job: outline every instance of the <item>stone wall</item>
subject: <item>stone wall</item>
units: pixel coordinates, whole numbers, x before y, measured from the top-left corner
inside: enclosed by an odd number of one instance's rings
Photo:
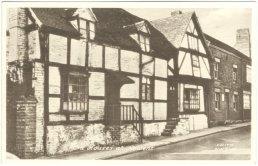
[[[139,134],[134,129],[132,125],[110,126],[105,127],[104,125],[99,123],[93,124],[71,125],[65,125],[47,126],[47,154],[50,155],[61,154],[74,151],[89,149],[99,146],[104,146],[125,145],[139,142],[140,140]]]

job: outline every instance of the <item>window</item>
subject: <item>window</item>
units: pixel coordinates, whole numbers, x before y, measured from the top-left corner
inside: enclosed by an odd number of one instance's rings
[[[197,111],[200,110],[200,94],[199,89],[190,89],[186,88],[185,90],[184,88],[184,110],[193,110]]]
[[[65,81],[63,87],[64,87],[63,94],[63,109],[64,111],[79,112],[84,112],[87,110],[88,88],[88,76],[85,74],[78,72],[69,72],[68,76],[64,79]]]
[[[234,111],[237,111],[238,107],[238,95],[234,94],[233,97],[233,107]]]
[[[220,93],[216,92],[215,93],[215,110],[220,110]]]
[[[95,23],[87,20],[81,19],[80,18],[79,25],[80,25],[79,28],[80,32],[82,35],[82,37],[87,38],[93,40],[95,37]]]
[[[243,98],[243,105],[244,109],[251,109],[251,94],[249,93],[245,93],[244,91]]]
[[[149,37],[145,36],[147,35],[139,34],[139,43],[142,50],[142,51],[147,52],[151,51],[150,50],[150,42]]]
[[[246,65],[246,82],[252,83],[251,82],[251,66],[250,65]]]
[[[237,79],[237,66],[235,65],[233,65],[233,83],[236,83]]]
[[[214,79],[218,80],[219,78],[219,69],[220,59],[216,58],[215,57],[214,70]]]
[[[198,56],[194,55],[192,55],[193,63],[193,67],[198,67],[199,69],[199,61]]]
[[[151,101],[153,98],[153,80],[151,78],[147,77],[143,77],[142,80],[142,100],[149,101]]]

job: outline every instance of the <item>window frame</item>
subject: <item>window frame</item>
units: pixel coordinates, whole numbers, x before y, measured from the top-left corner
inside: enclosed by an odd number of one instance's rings
[[[183,104],[183,107],[184,111],[199,112],[201,108],[200,107],[200,89],[188,88],[184,88]],[[190,101],[186,102],[186,97],[187,99],[186,92],[187,91],[189,91],[189,97],[188,95],[189,100]],[[191,95],[191,91],[192,93],[194,90],[195,94]],[[192,105],[191,104],[195,104],[193,105],[197,108],[190,108],[194,106]],[[194,96],[196,98],[190,98]],[[194,100],[194,103],[193,102],[192,100]],[[187,105],[189,106],[186,106]]]
[[[221,99],[220,95],[221,96],[219,92],[215,92],[215,97],[214,95],[215,99],[214,97],[215,105],[215,110],[220,110],[220,105]]]
[[[234,67],[233,65],[233,70],[232,75],[233,79],[233,83],[237,83],[237,78],[238,80],[237,76],[238,70],[237,72],[237,67]]]
[[[77,70],[70,70],[62,73],[61,84],[61,98],[62,112],[73,113],[86,113],[90,110],[88,110],[89,98],[89,75],[85,72],[84,72]],[[82,110],[73,110],[75,109],[70,110],[69,105],[69,99],[70,95],[71,95],[69,91],[70,85],[74,86],[78,86],[80,87],[84,86],[85,87],[85,91],[84,96],[85,94],[84,107],[86,109]],[[86,81],[85,80],[86,85],[78,84],[71,84],[69,78],[72,75],[76,77],[84,77]],[[77,109],[77,104],[80,103],[80,108],[82,103],[84,102],[77,102],[76,100],[76,107]],[[67,102],[67,109],[64,109],[64,103]],[[79,92],[80,93],[74,94],[79,96],[80,94],[84,94]],[[73,101],[72,103],[72,108],[73,106]],[[86,103],[86,108],[85,106]]]
[[[78,18],[79,27],[78,25],[79,32],[80,34],[84,34],[82,32],[82,30],[87,31],[85,32],[86,36],[81,36],[84,38],[90,40],[94,40],[94,39],[96,35],[96,23],[92,21],[82,18]],[[85,27],[87,29],[81,28],[81,19],[83,22],[84,20],[86,24]],[[91,30],[90,25],[92,24],[94,28],[94,30]],[[91,36],[91,32],[94,33],[94,37]]]
[[[148,76],[142,76],[141,87],[141,95],[142,101],[153,101],[154,97],[154,81],[152,77]],[[143,82],[143,80],[145,77],[146,82]],[[148,82],[149,79],[149,84]],[[149,95],[149,99],[148,97]]]
[[[145,52],[150,52],[150,38],[147,34],[143,33],[138,33],[138,41],[142,51]],[[144,50],[141,45],[143,44],[144,46]],[[146,40],[147,41],[148,39],[149,43],[147,44]],[[140,40],[144,39],[143,40],[143,41]]]
[[[219,66],[220,62],[215,61],[214,64],[214,78],[215,80],[219,80]]]

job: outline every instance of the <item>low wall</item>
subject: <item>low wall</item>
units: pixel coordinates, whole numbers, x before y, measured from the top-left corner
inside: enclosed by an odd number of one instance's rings
[[[167,122],[158,122],[154,123],[144,123],[143,127],[144,129],[143,131],[145,132],[143,133],[145,137],[154,136],[160,136],[164,129],[165,129],[166,123]]]
[[[70,125],[65,125],[47,126],[47,154],[49,155],[60,154],[74,151],[83,150],[94,147],[99,146],[109,146],[118,145],[117,141],[117,137],[119,137],[119,145],[124,145],[128,144],[137,143],[140,141],[140,137],[136,130],[134,130],[132,125],[123,125],[119,128],[108,126],[110,127],[105,127],[103,124],[98,123],[94,124]],[[116,136],[116,138],[113,137]]]

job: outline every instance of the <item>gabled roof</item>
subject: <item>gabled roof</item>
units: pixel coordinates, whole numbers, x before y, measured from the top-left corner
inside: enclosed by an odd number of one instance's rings
[[[64,32],[62,33],[67,33],[71,35],[76,35],[76,36],[80,35],[79,33],[66,18],[66,11],[62,8],[31,8],[32,12],[34,12],[34,13],[37,18],[42,24],[42,26],[47,28],[54,29],[60,31]]]
[[[192,17],[193,13],[194,12],[188,12],[186,13],[174,14],[171,16],[170,17],[156,20],[150,22],[155,28],[165,35],[169,42],[170,41],[173,45],[174,47],[179,48],[183,39],[186,29]]]
[[[219,40],[214,38],[207,34],[204,34],[205,37],[210,43],[211,44],[218,47],[223,49],[234,54],[235,55],[241,58],[244,58],[248,60],[251,60],[251,58],[242,53],[234,48]]]
[[[141,50],[140,46],[135,40],[130,37],[130,33],[124,27],[132,25],[139,25],[139,27],[143,23],[148,26],[150,33],[150,43],[152,51],[151,52],[152,55],[165,59],[169,59],[176,54],[174,54],[177,50],[167,39],[166,35],[163,34],[153,26],[146,20],[136,16],[122,9],[118,8],[92,8],[91,10],[97,20],[96,25],[96,35],[94,40],[99,43],[103,43],[121,47],[121,48],[140,52]],[[42,27],[51,30],[60,31],[67,35],[80,36],[79,32],[72,25],[69,20],[77,9],[75,8],[63,9],[65,8],[32,8],[31,10],[37,19],[42,23]],[[178,22],[179,25],[179,19]]]

